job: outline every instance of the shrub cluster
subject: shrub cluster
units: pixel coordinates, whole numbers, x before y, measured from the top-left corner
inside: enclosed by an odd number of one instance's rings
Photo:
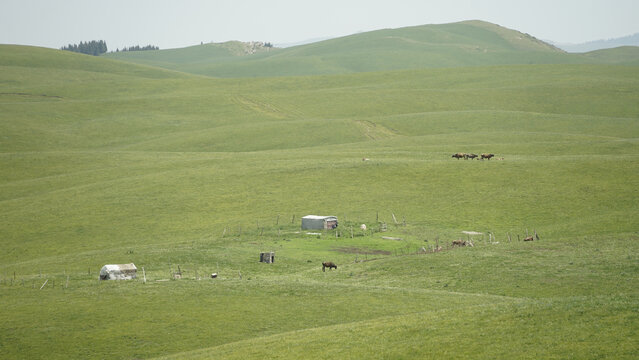
[[[70,44],[67,46],[62,46],[61,50],[76,52],[90,55],[97,56],[107,52],[107,46],[105,41],[101,40],[97,41],[93,40],[88,42],[80,42],[80,44]]]
[[[137,46],[125,47],[121,50],[117,49],[116,48],[116,52],[123,51],[140,51],[155,50],[159,50],[159,47],[151,45],[146,45],[148,46],[140,47],[139,45],[135,45]]]

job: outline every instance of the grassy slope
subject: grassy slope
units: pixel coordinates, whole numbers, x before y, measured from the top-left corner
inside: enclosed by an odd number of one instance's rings
[[[286,357],[414,357],[631,358],[637,351],[637,218],[639,147],[638,77],[634,67],[578,65],[511,66],[390,72],[335,76],[242,80],[205,79],[43,49],[0,47],[0,127],[0,302],[0,352],[11,358],[139,358],[172,354],[182,358],[257,357],[266,354]],[[309,213],[336,214],[342,219],[342,238],[296,234],[299,216]],[[95,272],[103,263],[132,262],[144,267],[151,282],[96,283]],[[476,239],[476,247],[432,254],[406,255],[459,237],[462,230],[493,231],[499,245]],[[374,223],[377,212],[401,241],[384,240],[379,233],[350,237],[349,227]],[[456,161],[449,156],[454,152],[495,152],[503,161]],[[543,237],[539,243],[508,242],[505,234],[520,235],[535,228]],[[259,251],[276,250],[276,263],[270,266],[255,263]],[[161,282],[180,263],[189,280]],[[339,263],[339,271],[321,273],[316,265],[328,258]],[[219,280],[192,281],[196,273],[219,272]],[[392,225],[391,211],[408,222],[406,227]],[[45,278],[51,282],[38,292]]]
[[[567,54],[526,34],[481,21],[469,21],[460,23],[421,26],[373,31],[286,49],[281,49],[243,57],[229,56],[223,44],[210,44],[182,49],[151,52],[108,54],[108,56],[128,61],[156,65],[191,73],[220,77],[249,77],[336,74],[431,67],[435,68],[511,64],[584,63],[593,61],[577,55]]]
[[[206,44],[184,48],[152,51],[111,52],[104,55],[104,57],[152,66],[177,70],[182,70],[186,67],[197,66],[218,62],[230,62],[235,61],[237,57],[246,55],[243,43],[236,41],[231,41],[224,43],[215,43]],[[262,52],[268,49],[262,48]]]
[[[87,72],[84,76],[98,76],[102,75],[110,79],[115,79],[120,76],[158,79],[177,78],[186,78],[184,74],[143,66],[138,66],[110,60],[69,52],[60,52],[56,51],[54,56],[51,49],[16,45],[0,45],[0,63],[3,67],[3,91],[21,83],[12,79],[16,75],[8,72],[14,67],[21,69],[29,69],[33,72],[31,77],[24,79],[25,83],[31,84],[30,89],[34,89],[35,83],[39,86],[55,81],[59,82],[61,76],[65,76],[64,71],[73,71],[75,75],[68,80],[85,80],[81,76],[77,76],[79,71]],[[45,72],[46,76],[38,72]],[[49,70],[58,70],[53,72]]]
[[[620,47],[611,49],[606,49],[589,52],[584,54],[584,56],[589,58],[594,59],[598,62],[605,63],[617,64],[632,65],[639,65],[639,47],[633,46],[624,46]]]
[[[190,73],[218,77],[259,77],[339,74],[391,70],[520,64],[610,64],[637,65],[637,48],[631,47],[604,50],[583,54],[568,54],[527,34],[482,21],[467,21],[458,23],[438,25],[429,25],[373,31],[286,49],[276,49],[242,57],[241,43],[233,42],[195,46],[179,49],[153,51],[110,53],[104,56],[129,62],[155,66]]]

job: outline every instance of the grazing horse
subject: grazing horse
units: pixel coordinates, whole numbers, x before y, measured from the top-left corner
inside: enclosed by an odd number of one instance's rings
[[[324,262],[323,261],[322,266],[323,264],[322,269],[325,273],[325,268],[329,268],[329,270],[332,270],[333,268],[337,269],[337,265],[332,262]]]
[[[452,155],[453,158],[457,158],[458,160],[462,158],[466,159],[467,157],[468,156],[464,153],[457,153]]]
[[[478,157],[478,155],[476,154],[470,153],[472,154],[467,154],[467,158],[474,159]]]
[[[485,159],[490,160],[493,156],[494,158],[494,154],[490,154],[484,153],[485,154],[481,154],[481,159]]]

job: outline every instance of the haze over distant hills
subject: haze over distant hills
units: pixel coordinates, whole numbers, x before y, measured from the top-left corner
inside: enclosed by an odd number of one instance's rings
[[[550,42],[554,45],[568,52],[575,53],[580,53],[593,51],[597,50],[614,48],[624,46],[639,46],[639,32],[632,35],[610,39],[604,39],[577,44],[561,43]]]
[[[188,73],[218,77],[253,77],[339,74],[408,69],[520,64],[544,64],[605,62],[619,64],[639,64],[639,51],[627,51],[621,58],[614,55],[595,58],[568,53],[528,34],[483,21],[474,20],[448,24],[427,25],[371,31],[287,48],[255,48],[253,43],[230,42],[214,44],[206,44],[180,49],[154,51],[109,53],[106,57]],[[247,46],[253,50],[246,52]]]

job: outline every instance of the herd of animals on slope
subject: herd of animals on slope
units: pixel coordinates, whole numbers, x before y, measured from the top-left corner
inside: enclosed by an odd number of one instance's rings
[[[467,153],[459,152],[452,155],[452,158],[461,159],[463,159],[462,158],[466,160],[470,159],[485,160],[483,159],[489,160],[495,156],[494,154],[490,153],[483,153],[479,155],[472,153]],[[502,158],[496,158],[499,160],[503,160],[503,156]]]
[[[466,160],[470,159],[485,160],[483,159],[489,160],[494,157],[495,157],[495,155],[491,153],[483,153],[479,155],[472,153],[467,153],[459,152],[452,155],[452,158],[462,159],[462,158]],[[370,159],[368,158],[362,158],[362,161],[370,161]],[[497,160],[504,160],[503,156],[498,158],[495,159]]]

